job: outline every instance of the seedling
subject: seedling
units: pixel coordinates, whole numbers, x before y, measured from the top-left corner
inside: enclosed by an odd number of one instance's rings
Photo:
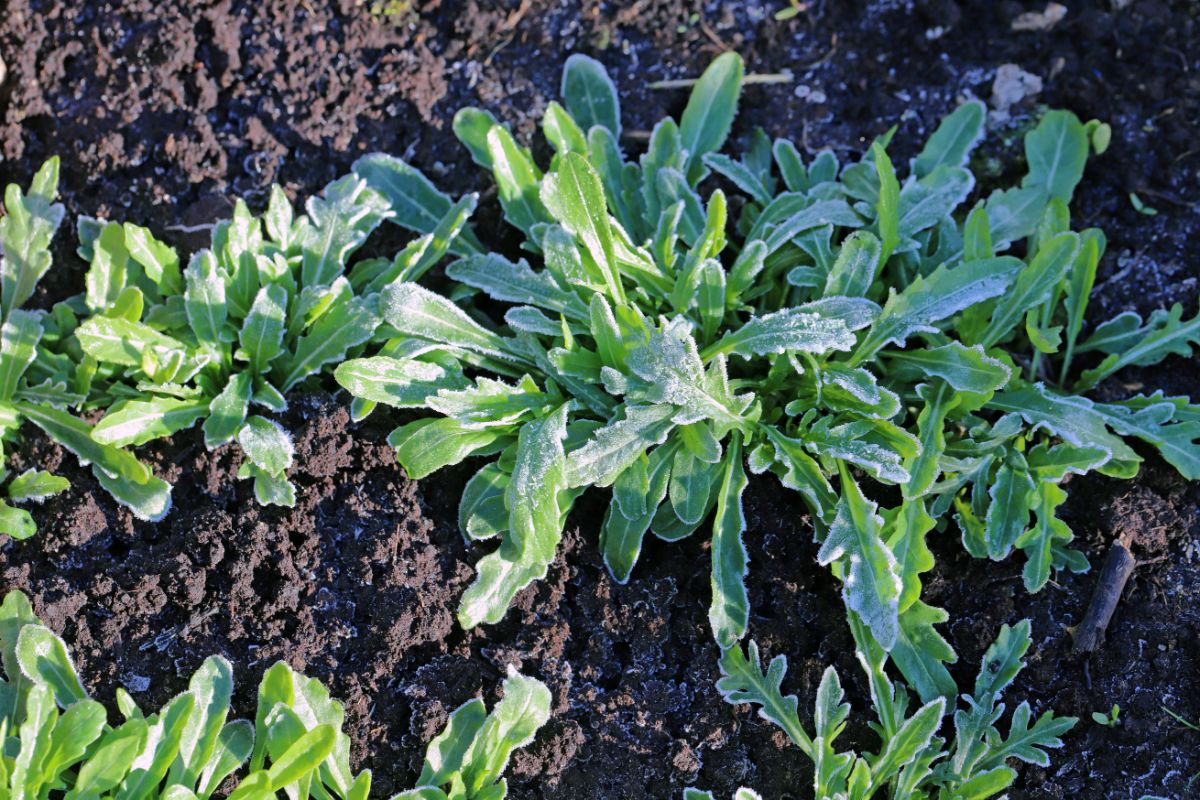
[[[31,422],[90,467],[102,487],[142,519],[161,519],[170,507],[170,487],[127,451],[91,438],[92,426],[68,410],[83,407],[87,395],[79,387],[81,366],[70,356],[63,329],[71,323],[56,309],[49,314],[24,308],[52,264],[51,242],[64,217],[64,207],[56,202],[59,173],[59,159],[51,158],[36,174],[27,193],[12,184],[5,189],[5,216],[0,219],[0,324],[0,438],[5,446],[15,440],[24,422]],[[5,493],[12,502],[41,501],[68,488],[66,479],[33,469],[15,478],[6,485]],[[19,539],[29,538],[37,529],[28,510],[0,502],[0,533]],[[0,479],[8,475],[0,452]]]
[[[739,646],[726,651],[720,663],[724,676],[717,686],[729,703],[757,705],[760,717],[781,728],[796,747],[814,763],[814,797],[892,798],[951,797],[990,798],[1004,791],[1015,780],[1016,772],[1008,763],[1013,760],[1049,767],[1048,749],[1062,748],[1061,738],[1078,720],[1046,712],[1035,720],[1029,702],[1023,702],[1013,711],[1006,735],[998,724],[1005,709],[999,698],[1024,666],[1023,656],[1031,645],[1029,620],[1003,628],[984,656],[972,695],[963,694],[961,707],[953,712],[953,738],[948,741],[938,736],[948,701],[941,696],[908,714],[909,696],[905,686],[894,684],[884,671],[887,655],[860,619],[849,614],[859,661],[866,673],[877,720],[869,725],[882,740],[874,752],[837,751],[834,743],[847,726],[851,713],[835,669],[828,667],[817,690],[813,719],[814,734],[810,736],[799,718],[797,697],[780,693],[788,662],[783,654],[774,657],[764,673],[756,646],[752,641],[744,654]]]
[[[1120,709],[1119,705],[1114,703],[1110,710],[1107,714],[1100,712],[1092,712],[1091,717],[1097,724],[1112,728],[1118,727],[1120,723],[1119,717]]]
[[[321,684],[278,662],[266,672],[259,687],[255,720],[229,720],[233,683],[231,663],[219,656],[209,657],[191,679],[188,690],[168,702],[158,713],[145,714],[122,688],[116,694],[122,723],[111,727],[106,709],[86,693],[62,639],[40,623],[23,593],[13,591],[0,604],[0,651],[5,675],[0,680],[0,798],[35,798],[61,794],[69,800],[151,798],[166,800],[208,800],[229,777],[246,768],[227,795],[232,800],[266,800],[283,796],[291,800],[368,800],[371,771],[351,772],[349,740],[342,730],[345,709]],[[540,682],[509,672],[503,700],[487,715],[481,700],[472,700],[453,713],[446,730],[431,742],[419,788],[399,794],[393,800],[502,800],[507,788],[501,776],[512,750],[527,745],[548,716],[549,692]],[[450,796],[436,787],[450,785]]]

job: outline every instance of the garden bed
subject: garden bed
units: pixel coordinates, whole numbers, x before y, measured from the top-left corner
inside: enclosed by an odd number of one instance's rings
[[[565,54],[584,50],[603,60],[620,88],[631,138],[664,113],[678,113],[684,94],[647,89],[647,81],[694,75],[722,49],[737,49],[754,73],[793,72],[794,82],[747,88],[734,137],[758,125],[812,146],[858,155],[876,134],[898,124],[896,162],[966,93],[990,100],[996,67],[1012,62],[1044,80],[1042,94],[1013,108],[1013,132],[1035,102],[1106,120],[1114,127],[1112,148],[1091,163],[1076,196],[1078,216],[1110,237],[1088,319],[1196,301],[1199,154],[1191,152],[1200,110],[1199,20],[1190,5],[1150,2],[1075,8],[1049,32],[1011,32],[1020,3],[815,3],[790,21],[772,19],[783,3],[497,4],[436,2],[388,16],[351,1],[332,11],[313,3],[191,9],[192,3],[130,3],[120,10],[12,1],[0,35],[8,76],[0,88],[4,180],[25,182],[45,157],[61,154],[69,220],[81,214],[140,221],[186,251],[205,242],[187,229],[226,215],[232,195],[262,206],[272,180],[298,199],[316,192],[366,151],[402,154],[454,193],[488,186],[448,128],[461,105],[482,105],[527,136],[556,92]],[[673,798],[693,783],[724,794],[744,783],[770,798],[807,795],[808,761],[746,708],[726,705],[713,687],[718,671],[706,614],[709,592],[707,542],[649,543],[627,586],[612,582],[595,547],[606,496],[592,491],[579,502],[548,578],[523,592],[502,624],[463,632],[453,614],[484,547],[468,548],[457,531],[457,504],[472,465],[408,481],[384,439],[399,414],[351,425],[345,396],[294,395],[285,422],[297,435],[296,508],[256,506],[231,447],[208,453],[194,430],[147,449],[147,461],[175,487],[175,511],[161,523],[138,523],[52,442],[31,431],[11,466],[54,469],[72,480],[72,489],[33,512],[41,532],[28,542],[0,544],[0,583],[29,592],[36,610],[72,647],[87,687],[103,698],[120,684],[154,707],[179,691],[206,654],[226,654],[239,680],[234,708],[251,715],[257,678],[278,657],[324,681],[346,702],[356,766],[373,768],[380,795],[411,785],[427,742],[454,706],[481,692],[491,698],[511,662],[551,687],[553,717],[509,771],[513,797]],[[1009,699],[1083,718],[1047,771],[1025,766],[1015,797],[1184,795],[1188,777],[1200,771],[1200,735],[1182,729],[1161,708],[1200,718],[1200,491],[1147,452],[1148,462],[1135,482],[1079,477],[1063,512],[1095,569],[1086,575],[1062,574],[1037,596],[1024,593],[1018,563],[969,560],[950,532],[930,537],[939,565],[926,583],[927,600],[951,612],[946,635],[961,656],[952,673],[963,687],[1001,623],[1033,619],[1031,662]],[[837,665],[857,709],[866,705],[836,584],[820,566],[802,502],[769,477],[752,480],[746,504],[752,634],[767,653],[788,653],[793,667],[784,686],[808,703],[827,664]],[[1133,538],[1138,567],[1101,649],[1089,659],[1073,655],[1068,627],[1081,619],[1109,542],[1122,533]],[[1121,376],[1151,391],[1200,396],[1200,362],[1179,358]],[[82,269],[67,231],[37,303],[47,305],[78,289]],[[1019,168],[1017,137],[991,137],[986,156],[1006,176]],[[495,198],[485,195],[477,226],[482,237],[505,243]],[[1095,725],[1090,714],[1122,708],[1119,728]],[[1159,214],[1135,211],[1131,191]]]

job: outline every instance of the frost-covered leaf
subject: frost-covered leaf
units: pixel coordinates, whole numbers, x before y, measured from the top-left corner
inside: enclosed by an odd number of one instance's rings
[[[890,360],[910,368],[929,378],[940,378],[957,391],[984,394],[996,391],[1004,387],[1012,377],[1013,369],[999,359],[987,355],[982,346],[967,347],[959,342],[954,341],[938,347],[887,351],[883,354]]]
[[[155,397],[147,400],[132,400],[112,407],[101,421],[93,428],[92,435],[96,441],[117,447],[142,444],[153,439],[166,437],[192,426],[208,413],[208,402],[202,399],[181,399],[169,397]]]
[[[258,467],[272,476],[279,477],[292,465],[294,448],[291,437],[278,423],[261,416],[252,415],[247,418],[237,436],[237,441],[249,460]]]
[[[501,619],[517,592],[532,581],[543,577],[555,554],[562,528],[562,511],[558,497],[567,487],[566,455],[562,444],[566,436],[567,408],[565,404],[544,418],[526,423],[520,429],[515,462],[505,494],[509,515],[509,529],[504,535],[499,549],[481,559],[477,566],[476,579],[463,595],[458,614],[460,623],[466,629],[484,622],[495,623]]]
[[[270,362],[282,353],[282,341],[285,325],[288,297],[283,285],[272,284],[263,287],[259,290],[243,322],[239,335],[241,345],[253,369],[261,374]]]
[[[467,351],[506,360],[512,359],[511,345],[498,335],[482,327],[451,301],[415,284],[403,283],[392,285],[383,292],[380,307],[383,318],[400,333],[454,349]]]
[[[579,320],[586,320],[588,316],[587,308],[577,296],[559,286],[552,274],[546,271],[535,273],[524,259],[514,263],[497,254],[490,253],[456,261],[447,268],[448,277],[482,290],[495,300],[512,303],[532,305]]]
[[[883,648],[892,649],[899,634],[899,600],[903,585],[895,557],[881,537],[882,518],[876,513],[877,506],[866,499],[847,471],[843,469],[841,485],[842,496],[834,520],[818,552],[818,562],[824,566],[838,560],[842,565],[843,597],[847,607],[859,613]]]
[[[710,358],[718,354],[732,354],[747,358],[793,351],[821,354],[836,350],[847,351],[853,347],[855,338],[842,320],[799,309],[790,308],[753,318],[738,329],[727,334],[704,352],[705,357]]]
[[[748,555],[742,539],[746,524],[742,501],[743,492],[748,484],[742,463],[741,437],[735,434],[727,450],[723,467],[723,478],[717,490],[717,508],[713,526],[711,587],[712,599],[709,611],[709,622],[718,645],[724,649],[732,646],[745,635],[749,617],[749,603],[745,582],[748,560]]]
[[[937,331],[934,324],[974,305],[996,297],[1008,290],[1023,264],[1010,256],[962,263],[952,269],[942,265],[927,276],[917,278],[900,293],[890,292],[882,313],[853,353],[851,364],[858,364],[872,357],[882,347],[893,344],[903,347],[908,339],[916,333]]]
[[[386,218],[394,223],[423,234],[433,233],[454,204],[451,198],[439,190],[419,171],[400,159],[386,154],[374,153],[358,159],[352,167],[355,174],[364,179],[369,187],[386,198],[392,214]],[[474,234],[467,227],[451,246],[451,251],[459,255],[471,255],[482,250]]]
[[[468,384],[461,372],[430,361],[382,356],[343,361],[334,372],[339,384],[356,397],[398,408],[419,408],[425,406],[427,398],[440,390],[465,388]]]
[[[627,406],[624,418],[610,423],[596,431],[585,445],[571,452],[566,460],[566,478],[568,486],[577,487],[594,485],[603,486],[611,484],[621,472],[651,447],[661,444],[674,426],[672,419],[676,411],[671,405]]]

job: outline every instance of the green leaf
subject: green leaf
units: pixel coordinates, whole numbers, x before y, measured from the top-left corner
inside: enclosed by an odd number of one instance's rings
[[[126,451],[93,440],[91,426],[68,413],[44,406],[21,403],[15,406],[21,414],[35,424],[66,449],[72,452],[84,463],[92,463],[94,473],[101,484],[119,502],[127,506],[139,519],[154,521],[162,519],[170,508],[170,486],[153,475],[147,467]]]
[[[696,185],[703,173],[703,156],[720,149],[729,134],[736,111],[744,70],[743,60],[736,52],[726,52],[712,61],[693,88],[679,125],[681,147],[687,154],[686,174],[690,185]]]
[[[855,231],[843,241],[836,260],[825,282],[824,297],[836,296],[865,297],[883,265],[881,242],[875,235],[867,231]]]
[[[517,592],[534,580],[542,578],[554,557],[562,528],[559,493],[567,489],[566,460],[563,444],[566,434],[567,409],[564,405],[544,419],[528,422],[522,426],[518,438],[516,459],[505,495],[509,514],[509,528],[499,549],[480,560],[475,581],[463,595],[458,614],[460,623],[464,628],[471,628],[483,622],[494,623],[500,620]]]
[[[890,651],[899,636],[899,600],[903,586],[895,556],[881,538],[882,518],[876,514],[877,506],[864,497],[847,470],[843,466],[841,485],[842,495],[835,518],[819,549],[818,562],[824,566],[837,561],[841,562],[844,601],[846,606],[859,614],[882,646]]]
[[[498,122],[489,111],[471,107],[466,107],[456,111],[452,125],[455,135],[471,153],[472,159],[476,164],[490,171],[493,167],[487,144],[487,134]]]
[[[392,358],[383,355],[370,358],[354,359],[341,363],[334,372],[339,384],[356,397],[398,408],[420,408],[425,406],[428,398],[442,389],[462,389],[470,385],[459,371],[450,369],[433,362],[407,358]]]
[[[1035,128],[1026,135],[1024,145],[1029,172],[1022,184],[1024,189],[1034,188],[1067,204],[1071,201],[1075,187],[1081,179],[1089,148],[1087,134],[1084,126],[1073,113],[1066,111],[1048,111]]]
[[[767,671],[762,670],[757,643],[750,641],[744,654],[739,645],[723,650],[719,664],[723,675],[716,686],[725,701],[733,705],[754,704],[759,706],[758,716],[782,729],[800,750],[812,758],[814,752],[812,740],[803,728],[798,715],[798,701],[795,695],[783,695],[781,688],[787,669],[787,657],[777,654],[770,662]]]
[[[925,502],[920,499],[905,499],[899,508],[885,514],[886,524],[886,544],[896,558],[897,570],[902,582],[902,589],[898,603],[898,610],[902,614],[920,599],[922,585],[920,575],[933,569],[935,562],[926,542],[926,535],[935,528],[935,520],[928,514]]]
[[[724,649],[732,646],[745,635],[749,617],[749,601],[745,585],[748,557],[742,538],[746,525],[742,496],[748,483],[742,463],[741,437],[734,433],[726,453],[721,484],[718,490],[717,509],[713,527],[711,584],[712,600],[709,611],[709,622],[718,645]]]
[[[37,355],[37,348],[43,334],[43,329],[39,317],[31,312],[14,309],[0,327],[0,401],[7,402],[11,401],[20,384],[22,378]]]
[[[663,331],[651,333],[648,342],[632,351],[627,358],[629,369],[638,377],[650,384],[645,397],[656,403],[668,403],[680,407],[675,421],[682,423],[711,419],[720,423],[738,426],[744,422],[742,414],[750,398],[732,396],[724,376],[725,368],[723,356],[717,355],[710,370],[706,373],[694,340],[684,324],[669,324]]]
[[[483,328],[452,302],[416,284],[403,283],[390,286],[383,293],[380,305],[382,315],[399,333],[458,350],[463,350],[504,360],[512,359],[510,345],[501,337]]]
[[[1065,303],[1067,314],[1066,334],[1067,338],[1066,354],[1062,365],[1061,374],[1063,381],[1069,372],[1072,358],[1077,340],[1083,326],[1084,316],[1095,281],[1099,262],[1105,246],[1105,240],[1102,233],[1093,228],[1080,233],[1080,249],[1071,267],[1067,282]]]
[[[240,342],[253,370],[258,373],[264,372],[268,364],[283,352],[282,343],[288,298],[286,289],[277,283],[260,288],[243,322],[239,335]]]
[[[65,491],[70,485],[67,479],[45,471],[29,469],[13,479],[7,488],[7,495],[15,502],[24,502],[28,501],[39,502]]]
[[[918,277],[900,293],[890,292],[882,313],[854,351],[849,363],[856,366],[871,358],[879,349],[891,343],[901,346],[913,335],[920,332],[937,332],[934,324],[974,305],[999,296],[1008,290],[1023,264],[1010,256],[963,263],[952,269],[943,264],[927,276]]]
[[[438,190],[425,176],[402,160],[386,154],[374,153],[358,159],[352,166],[354,173],[365,180],[368,186],[386,198],[392,212],[389,221],[422,234],[432,233],[453,205],[450,197]],[[451,252],[460,255],[470,255],[482,251],[481,245],[468,227],[451,245]]]
[[[715,465],[703,461],[686,448],[681,448],[675,451],[670,474],[669,495],[672,508],[679,520],[689,525],[698,525],[703,519],[710,507],[709,496],[718,475],[724,472],[724,467],[717,469]]]
[[[124,242],[130,257],[142,267],[146,275],[164,295],[178,294],[182,289],[179,256],[173,248],[156,239],[148,229],[127,222],[123,224]]]
[[[177,432],[191,427],[208,413],[209,403],[203,399],[187,400],[168,397],[153,397],[147,400],[133,400],[114,405],[92,431],[92,437],[100,443],[117,447],[143,444],[154,439],[170,436]]]
[[[572,54],[565,62],[560,91],[568,110],[585,132],[598,125],[606,129],[616,137],[620,136],[619,102],[616,89],[603,66],[598,61],[581,54]]]
[[[467,539],[480,540],[500,535],[508,529],[508,512],[505,495],[510,476],[496,464],[488,464],[482,468],[467,482],[460,500],[458,516],[460,530]]]
[[[75,332],[85,353],[101,362],[139,368],[146,364],[149,355],[152,363],[167,363],[174,357],[182,358],[188,355],[187,347],[178,340],[157,331],[142,323],[119,318],[96,316],[83,323]]]
[[[675,454],[679,452],[676,448],[669,444],[654,449],[649,455],[641,504],[644,510],[640,515],[632,517],[623,513],[616,503],[609,505],[601,528],[600,543],[606,566],[616,582],[623,584],[627,582],[640,553],[645,534],[649,529],[659,506],[667,495]],[[706,498],[708,487],[704,489]]]
[[[540,184],[542,176],[528,152],[517,145],[509,131],[501,125],[494,125],[488,132],[486,142],[500,201],[505,213],[505,219],[530,235],[534,224],[550,221],[543,198],[539,197]]]
[[[550,101],[543,116],[543,132],[546,138],[552,145],[557,153],[574,152],[587,155],[588,149],[588,144],[586,135],[564,107],[555,101]]]
[[[219,733],[214,751],[200,776],[198,796],[203,799],[212,795],[226,778],[246,762],[252,751],[254,740],[254,727],[246,720],[238,720],[226,724]]]
[[[493,299],[506,302],[533,305],[581,321],[588,320],[588,309],[577,296],[560,286],[550,271],[535,273],[524,259],[514,263],[497,254],[490,253],[457,261],[447,267],[446,274],[452,279],[480,289]]]
[[[960,403],[961,398],[955,396],[943,383],[936,386],[924,384],[917,387],[917,394],[925,403],[918,415],[917,424],[921,448],[919,454],[906,460],[904,467],[910,476],[904,487],[905,499],[918,498],[929,492],[941,470],[940,460],[946,448],[945,423],[947,414]]]
[[[989,556],[994,560],[1000,560],[1008,556],[1017,540],[1022,536],[1028,523],[1030,507],[1035,491],[1035,483],[1019,454],[1013,453],[1008,461],[1000,466],[995,479],[988,491],[990,501],[985,521],[985,538]]]
[[[880,265],[886,264],[900,240],[900,191],[892,163],[881,143],[877,141],[872,146],[872,153],[879,180],[879,194],[876,206],[877,225],[881,242]]]
[[[225,280],[219,269],[216,258],[211,251],[204,250],[194,255],[184,272],[186,287],[184,296],[186,313],[191,329],[200,343],[219,347],[226,337],[224,329],[228,313]]]
[[[1074,387],[1076,391],[1086,390],[1128,366],[1150,366],[1156,364],[1171,355],[1190,356],[1195,346],[1200,346],[1200,312],[1190,320],[1183,321],[1183,306],[1177,303],[1167,312],[1158,311],[1153,314],[1146,325],[1137,329],[1129,338],[1134,340],[1117,351],[1109,349],[1110,354],[1095,368],[1084,371]]]
[[[253,376],[248,372],[241,372],[232,376],[224,388],[208,405],[208,415],[203,424],[205,447],[212,449],[232,441],[246,420],[253,387]]]
[[[12,311],[21,307],[33,294],[38,283],[51,266],[50,242],[66,214],[62,205],[53,202],[57,196],[58,170],[58,157],[52,157],[40,168],[27,196],[15,184],[8,185],[4,197],[5,215],[0,218],[0,250],[4,254],[0,266],[0,319],[7,320]]]
[[[417,785],[434,787],[448,784],[462,768],[468,753],[487,717],[485,706],[482,700],[475,698],[465,703],[450,713],[444,730],[432,739],[427,747],[422,771],[417,781]]]
[[[85,277],[86,288],[85,301],[88,309],[95,313],[103,312],[113,305],[126,285],[129,253],[125,245],[125,235],[120,223],[107,223],[102,228],[99,236],[93,243],[93,252],[90,266]]]
[[[971,151],[982,137],[987,108],[979,100],[971,100],[962,104],[942,120],[919,154],[913,161],[911,167],[912,172],[918,179],[928,175],[940,166],[964,166]]]
[[[28,539],[37,533],[36,523],[30,513],[26,510],[13,507],[4,502],[0,501],[0,534],[8,536],[16,540]]]
[[[144,720],[132,719],[104,735],[90,757],[80,768],[70,791],[64,796],[69,800],[97,797],[116,787],[129,770],[144,746],[147,735],[147,724]]]
[[[931,740],[940,725],[945,709],[946,702],[944,698],[938,698],[923,706],[902,724],[896,734],[887,740],[885,747],[871,768],[871,787],[865,796],[869,796],[874,789],[884,785],[895,777],[902,767],[914,761],[925,748],[930,746]]]
[[[1012,368],[1001,360],[987,355],[982,346],[967,347],[955,340],[945,345],[931,348],[886,351],[883,355],[893,362],[909,367],[928,378],[940,378],[956,391],[980,394],[987,394],[998,390],[1007,385],[1013,374]]]
[[[1026,589],[1031,593],[1039,592],[1049,580],[1054,545],[1067,543],[1074,539],[1069,527],[1056,516],[1056,508],[1066,500],[1067,494],[1058,485],[1048,482],[1038,482],[1033,496],[1034,524],[1016,542],[1016,546],[1026,554],[1028,560],[1023,571],[1023,578]]]
[[[249,460],[255,465],[270,475],[280,477],[292,465],[294,448],[290,435],[276,422],[254,414],[247,418],[237,435],[237,441]]]
[[[510,666],[508,675],[503,684],[503,697],[488,716],[475,738],[472,748],[465,760],[462,778],[468,796],[499,799],[504,796],[503,789],[497,793],[482,793],[484,789],[489,789],[498,781],[506,766],[512,751],[528,745],[538,730],[549,719],[551,696],[549,690],[540,681],[520,675]]]
[[[566,463],[566,479],[569,487],[609,486],[625,469],[649,449],[664,442],[674,425],[672,419],[676,410],[670,405],[627,406],[624,419],[614,421],[595,431],[587,443],[569,454]]]
[[[334,303],[296,343],[294,353],[291,358],[278,364],[277,371],[281,376],[277,383],[285,393],[327,364],[341,361],[349,350],[369,340],[381,321],[375,312],[373,298],[361,298],[348,296]]]
[[[501,433],[494,430],[469,428],[453,418],[419,420],[397,428],[388,438],[388,442],[396,449],[397,457],[410,479],[418,480],[446,466],[459,463],[473,453],[495,442]]]
[[[189,683],[189,691],[195,699],[193,709],[182,730],[178,755],[171,767],[167,782],[194,786],[217,746],[218,738],[227,718],[233,685],[231,664],[221,656],[210,656],[193,675]]]
[[[738,329],[727,334],[704,351],[703,358],[707,360],[718,354],[734,354],[746,358],[794,351],[821,354],[836,350],[847,351],[854,347],[855,337],[842,320],[827,317],[795,308],[788,308],[751,319]]]
[[[57,704],[64,710],[76,702],[87,698],[87,693],[80,680],[62,639],[42,624],[25,624],[20,630],[14,651],[16,662],[24,675],[36,683],[45,685],[50,689]]]
[[[615,255],[614,241],[603,188],[598,175],[584,156],[570,152],[559,158],[558,170],[542,181],[541,199],[550,213],[565,229],[584,243],[585,264],[590,272],[601,280],[613,302],[623,303],[625,299]]]
[[[899,635],[889,654],[902,674],[924,702],[930,702],[938,697],[953,698],[957,691],[956,683],[943,664],[957,662],[957,654],[945,639],[935,630],[934,625],[945,623],[949,617],[944,610],[930,606],[918,600],[899,616]]]
[[[1019,324],[1027,311],[1038,307],[1049,299],[1052,291],[1057,287],[1066,275],[1076,255],[1078,246],[1078,235],[1068,232],[1057,236],[1042,245],[1030,263],[1018,273],[1010,290],[1000,297],[987,328],[976,339],[985,347],[991,347],[1000,341]]]
[[[314,772],[323,760],[332,752],[336,740],[337,732],[331,725],[318,725],[305,733],[285,751],[281,757],[274,760],[268,772],[268,776],[273,791],[278,791],[299,781],[310,773]]]

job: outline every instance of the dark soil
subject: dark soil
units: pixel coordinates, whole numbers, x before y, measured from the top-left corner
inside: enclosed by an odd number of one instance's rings
[[[1076,197],[1078,214],[1110,236],[1092,317],[1180,302],[1194,310],[1200,265],[1195,256],[1200,190],[1200,7],[1185,1],[1081,2],[1050,32],[1010,32],[1012,20],[1043,2],[814,2],[786,23],[771,16],[787,2],[474,2],[208,2],[131,0],[121,4],[7,0],[0,40],[7,76],[0,85],[0,182],[26,181],[43,158],[61,154],[69,218],[84,214],[139,220],[184,247],[196,246],[179,227],[212,221],[239,195],[260,203],[273,180],[303,199],[372,149],[402,154],[455,192],[487,187],[448,130],[454,109],[483,104],[528,136],[556,91],[565,54],[586,51],[606,62],[622,90],[631,150],[655,118],[680,111],[683,95],[646,89],[652,79],[694,75],[721,49],[738,48],[753,72],[793,71],[795,83],[747,89],[737,135],[758,124],[813,149],[828,146],[851,157],[893,123],[902,158],[963,95],[989,98],[997,66],[1012,62],[1044,80],[1043,94],[1015,107],[1001,130],[1016,133],[1038,102],[1110,121],[1114,134],[1110,153],[1094,161]],[[606,499],[600,492],[582,498],[551,573],[498,626],[464,633],[454,623],[454,606],[484,548],[464,546],[454,519],[469,465],[418,483],[406,480],[383,440],[394,418],[350,425],[341,400],[319,394],[294,397],[284,424],[297,433],[299,502],[292,511],[256,507],[231,449],[207,453],[195,433],[183,433],[145,455],[175,486],[175,511],[159,525],[137,523],[55,446],[33,433],[12,462],[58,469],[72,479],[72,489],[34,512],[42,532],[30,542],[0,544],[0,588],[22,588],[72,647],[88,687],[106,700],[122,684],[149,707],[180,690],[207,653],[225,653],[237,669],[239,711],[249,715],[257,677],[278,657],[326,681],[346,702],[356,764],[374,769],[380,795],[405,787],[417,774],[423,747],[455,705],[480,692],[491,701],[510,662],[549,682],[555,698],[552,720],[510,769],[514,797],[673,798],[694,782],[722,793],[744,782],[771,798],[808,796],[808,762],[747,709],[725,705],[715,693],[715,653],[707,630],[708,568],[704,542],[650,543],[627,587],[610,581],[596,553],[596,524]],[[1096,576],[1065,576],[1033,598],[1020,585],[1019,564],[971,561],[947,531],[935,544],[940,561],[926,600],[951,612],[947,635],[962,657],[955,674],[963,687],[1000,624],[1032,617],[1036,644],[1010,699],[1083,718],[1049,769],[1024,768],[1017,798],[1184,796],[1200,764],[1200,735],[1172,722],[1161,707],[1200,719],[1200,492],[1152,457],[1136,482],[1076,479],[1065,514],[1095,566],[1117,534],[1132,536],[1141,560],[1100,651],[1086,660],[1073,656],[1068,628],[1081,618]],[[823,666],[836,664],[859,710],[866,705],[835,585],[819,566],[798,500],[769,481],[755,481],[748,499],[752,633],[769,653],[787,653],[792,665],[786,685],[808,708]],[[1198,361],[1179,359],[1125,377],[1128,383],[1200,397]],[[81,272],[67,231],[42,302],[77,291]],[[1016,136],[993,135],[981,162],[999,177],[1020,170]],[[1088,717],[1117,703],[1123,708],[1119,728],[1096,726]],[[1160,210],[1156,217],[1135,212],[1129,192]],[[850,735],[871,743],[861,722]]]

